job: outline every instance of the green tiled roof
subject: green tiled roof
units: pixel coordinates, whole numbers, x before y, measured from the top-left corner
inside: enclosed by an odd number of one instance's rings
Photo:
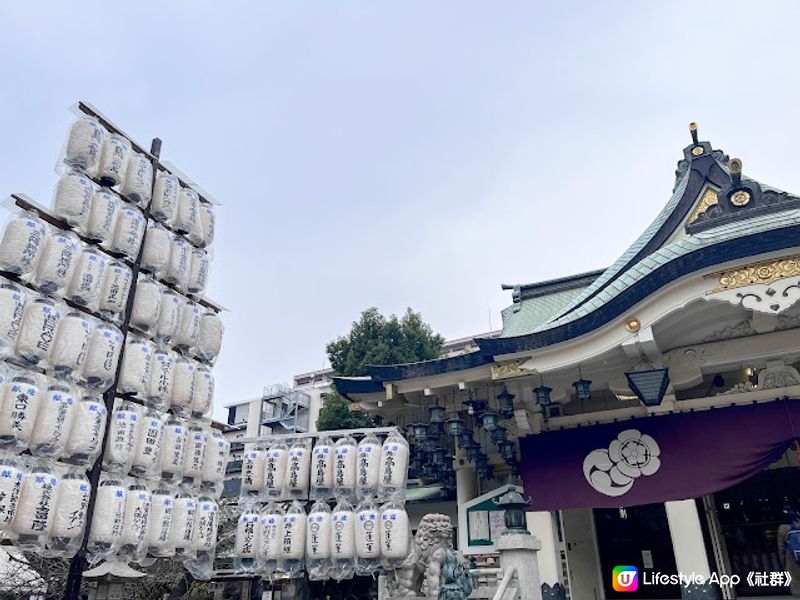
[[[795,209],[776,213],[767,214],[719,226],[675,241],[659,249],[633,266],[607,285],[606,289],[579,307],[542,323],[532,331],[536,332],[544,331],[559,326],[587,315],[619,294],[632,284],[658,268],[679,257],[704,247],[719,243],[723,241],[800,224],[800,210]]]
[[[503,329],[501,337],[512,337],[529,333],[558,313],[586,288],[577,288],[523,300],[502,310]]]

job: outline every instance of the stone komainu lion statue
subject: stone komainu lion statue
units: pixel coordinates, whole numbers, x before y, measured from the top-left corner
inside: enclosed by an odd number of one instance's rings
[[[449,517],[442,514],[428,514],[423,517],[413,540],[411,551],[403,564],[389,579],[391,597],[423,596],[437,598],[441,584],[442,569],[448,550],[452,550],[453,527]]]

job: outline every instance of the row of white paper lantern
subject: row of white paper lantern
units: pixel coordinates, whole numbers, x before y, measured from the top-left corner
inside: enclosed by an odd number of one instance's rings
[[[0,242],[0,270],[24,279],[34,288],[46,294],[61,296],[117,322],[121,321],[132,279],[132,271],[124,262],[115,260],[92,245],[81,242],[74,234],[50,228],[41,220],[26,211],[11,217]],[[165,230],[154,227],[149,232],[142,261],[145,268],[181,293],[202,294],[207,284],[209,259],[204,250],[192,249],[185,241],[172,239]],[[151,301],[159,308],[162,292],[165,288],[148,279],[138,281],[150,281],[159,292]]]
[[[380,569],[393,569],[401,565],[409,553],[410,531],[408,516],[403,504],[391,502],[379,505],[370,500],[363,501],[355,507],[347,500],[340,500],[332,510],[325,501],[317,501],[306,514],[302,504],[295,500],[285,511],[278,503],[272,502],[262,507],[254,506],[245,508],[238,520],[234,569],[241,572],[254,572],[268,578],[280,572],[292,577],[298,576],[305,569],[312,580],[334,579],[339,580],[351,578],[355,575],[369,575]]]
[[[334,442],[329,436],[320,438],[312,450],[308,439],[297,439],[289,446],[281,440],[267,447],[255,445],[247,449],[243,457],[241,495],[242,499],[314,499],[347,498],[352,500],[378,497],[383,500],[404,502],[408,473],[409,445],[399,432],[391,432],[382,443],[376,435],[368,434],[357,444],[354,438],[346,436]]]
[[[181,186],[178,178],[165,170],[157,174],[154,187],[152,183],[152,166],[149,159],[143,155],[133,152],[129,141],[121,135],[115,134],[108,135],[100,123],[92,117],[83,117],[74,122],[70,130],[63,155],[63,163],[100,181],[103,186],[117,187],[122,194],[142,208],[149,206],[154,220],[160,221],[176,232],[184,234],[195,245],[201,247],[210,245],[213,240],[215,214],[213,206],[202,201],[195,190]],[[70,203],[65,203],[64,219],[68,217],[77,226],[91,214],[91,208],[83,197],[76,194]]]
[[[4,365],[0,370],[0,447],[10,452],[19,453],[29,450],[34,456],[58,459],[75,464],[86,466],[94,462],[101,447],[107,412],[102,400],[94,391],[71,385],[64,381],[49,378],[43,374]]]
[[[57,186],[52,208],[55,215],[63,219],[84,236],[95,241],[107,250],[124,254],[131,260],[136,258],[144,231],[145,220],[139,209],[123,202],[112,192],[104,188],[93,192],[92,182],[80,173],[71,172],[62,176]],[[194,247],[184,238],[154,221],[149,224],[142,259],[142,269],[146,272],[153,273],[156,278],[170,284],[183,293],[202,294],[205,290],[210,259],[206,250]]]
[[[179,556],[183,560],[197,561],[210,573],[213,563],[220,510],[214,497],[204,494],[199,495],[162,485],[153,486],[134,478],[119,478],[106,475],[99,482],[87,547],[90,563],[118,555],[121,559],[142,562],[148,554],[155,557]],[[87,522],[87,509],[92,486],[83,471],[44,461],[0,455],[0,534],[21,548],[48,557],[72,557],[79,548]]]
[[[87,382],[93,387],[106,388],[113,382],[121,334],[116,327],[47,297],[40,296],[0,277],[0,356],[51,371],[57,375]],[[147,314],[147,323],[155,321],[151,332],[157,343],[151,347],[167,346],[172,342],[179,351],[196,356],[205,363],[213,363],[220,350],[223,330],[220,318],[214,311],[202,311],[200,306],[173,293],[162,305],[158,315]],[[144,325],[145,315],[137,316],[145,309],[144,300],[140,303],[134,302],[132,320]],[[143,284],[142,289],[147,290],[148,286]],[[98,348],[93,350],[92,341]]]
[[[118,399],[115,404],[105,450],[103,468],[106,472],[124,476],[128,474],[150,480],[160,480],[173,484],[181,484],[190,488],[202,488],[216,497],[222,493],[230,444],[219,431],[211,427],[203,420],[191,419],[187,420],[123,400]]]
[[[202,417],[208,414],[213,407],[215,384],[214,375],[208,367],[191,359],[182,356],[168,349],[159,349],[152,341],[133,335],[127,338],[117,391],[123,394],[132,394],[140,399],[147,405],[163,411],[170,409],[176,414],[186,417]]]
[[[174,557],[183,561],[195,575],[197,570],[204,570],[206,575],[200,577],[206,579],[212,574],[219,521],[219,507],[214,497],[162,485],[153,485],[135,478],[120,478],[104,475],[100,481],[87,548],[89,560],[93,563],[102,560],[116,560],[133,561],[146,565],[151,559]]]

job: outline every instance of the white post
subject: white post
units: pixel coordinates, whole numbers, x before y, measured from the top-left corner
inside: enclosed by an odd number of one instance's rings
[[[477,497],[477,476],[474,463],[467,460],[463,450],[459,450],[454,460],[453,465],[456,475],[456,485],[457,507],[461,507],[465,503]],[[463,550],[467,547],[468,541],[467,524],[462,524],[458,528],[458,545],[462,559],[464,557]]]
[[[541,548],[541,544],[535,536],[527,533],[506,533],[502,534],[497,542],[497,547],[500,554],[500,565],[505,573],[510,569],[516,569],[519,591],[521,600],[542,600],[542,593],[537,554]]]
[[[553,513],[546,511],[526,512],[528,530],[535,536],[542,546],[538,554],[539,573],[542,584],[548,584],[551,588],[558,583],[564,585],[561,574],[561,566],[560,545],[556,524]]]
[[[689,576],[693,573],[707,580],[711,573],[698,512],[694,500],[666,501],[665,505],[675,558],[678,572]],[[703,586],[694,586],[692,593],[700,598],[715,596],[698,594],[711,594],[715,591],[710,583]],[[686,597],[686,590],[685,585],[682,594]]]

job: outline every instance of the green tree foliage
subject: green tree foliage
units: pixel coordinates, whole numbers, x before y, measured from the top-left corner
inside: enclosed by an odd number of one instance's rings
[[[338,338],[328,344],[326,348],[331,365],[339,376],[360,376],[366,374],[366,364],[383,365],[415,362],[437,358],[444,340],[439,334],[435,334],[419,313],[413,311],[409,308],[400,320],[396,315],[385,317],[374,307],[364,311],[358,321],[354,322],[350,332],[346,336]]]
[[[317,421],[317,429],[320,431],[328,431],[342,429],[356,429],[374,427],[373,419],[363,411],[350,411],[350,402],[345,398],[334,391],[328,394],[323,397],[323,405],[320,411]]]

